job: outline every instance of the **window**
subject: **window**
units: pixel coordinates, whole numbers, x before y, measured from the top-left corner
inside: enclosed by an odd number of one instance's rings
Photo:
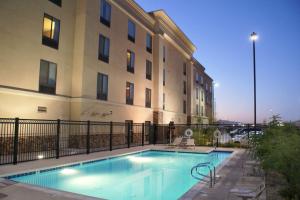
[[[133,73],[134,73],[134,68],[135,56],[134,52],[133,52],[129,50],[127,50],[127,71]]]
[[[183,93],[186,94],[186,81],[183,81]]]
[[[199,115],[199,106],[200,105],[196,104],[196,115]]]
[[[150,53],[152,53],[152,37],[148,32],[146,35],[146,50]]]
[[[165,67],[163,70],[163,86],[165,86],[165,80],[166,76]]]
[[[128,20],[128,40],[129,40],[133,42],[135,42],[135,24],[130,20]]]
[[[111,5],[105,0],[101,0],[100,11],[100,22],[108,27],[110,27],[111,17]]]
[[[109,38],[106,37],[100,34],[99,36],[99,40],[98,59],[104,62],[109,63],[109,56],[110,42]]]
[[[44,13],[43,24],[43,29],[42,36],[43,34],[42,40],[42,44],[53,48],[58,49],[59,43],[60,24],[60,21],[57,19],[49,15],[45,14]]]
[[[187,114],[186,113],[186,102],[187,101],[183,100],[183,113]]]
[[[165,93],[163,93],[163,110],[165,110]]]
[[[208,84],[206,82],[205,87],[206,91],[208,91]]]
[[[151,80],[152,80],[152,62],[148,60],[146,60],[146,79]]]
[[[100,73],[98,73],[97,82],[97,99],[103,100],[107,100],[108,92],[108,76],[104,74]]]
[[[201,116],[204,116],[204,109],[202,105],[201,107],[201,111],[200,109],[201,113]]]
[[[145,97],[145,107],[151,108],[151,89],[146,88]]]
[[[54,94],[56,93],[56,82],[57,66],[56,64],[48,61],[42,60],[40,60],[40,66],[39,85],[39,92],[43,93]]]
[[[183,63],[183,75],[186,75],[186,63]]]
[[[204,99],[204,93],[201,89],[201,100],[203,103]]]
[[[126,104],[133,105],[134,95],[134,85],[135,84],[128,82],[126,84]]]
[[[199,97],[199,90],[200,89],[196,88],[196,98],[198,101]]]
[[[163,46],[163,62],[165,62],[166,54],[165,46]]]
[[[56,4],[56,5],[61,7],[62,1],[60,0],[48,0],[51,2],[55,4]]]

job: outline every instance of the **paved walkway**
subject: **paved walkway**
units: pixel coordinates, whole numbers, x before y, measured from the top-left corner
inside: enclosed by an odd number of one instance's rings
[[[236,152],[236,153],[217,173],[217,175],[221,176],[219,180],[214,186],[213,188],[209,188],[208,185],[202,185],[201,193],[198,189],[198,194],[189,199],[197,200],[199,199],[204,200],[236,200],[241,199],[231,194],[230,195],[230,190],[235,187],[238,182],[243,175],[243,168],[242,168],[244,160],[246,159],[246,155],[244,150],[240,150]],[[260,197],[259,199],[261,200],[266,199],[265,195],[265,191]]]

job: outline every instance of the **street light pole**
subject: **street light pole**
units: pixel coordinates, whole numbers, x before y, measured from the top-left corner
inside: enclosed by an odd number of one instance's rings
[[[256,134],[256,66],[255,49],[255,41],[256,41],[258,37],[256,33],[254,31],[252,34],[251,32],[250,39],[252,40],[253,46],[253,68],[254,84],[254,124],[255,136]]]

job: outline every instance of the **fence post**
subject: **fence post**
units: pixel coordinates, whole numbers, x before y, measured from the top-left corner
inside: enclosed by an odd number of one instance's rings
[[[128,123],[127,126],[127,138],[128,148],[130,148],[130,135],[131,137],[130,130],[130,123]]]
[[[112,151],[112,142],[113,144],[112,138],[113,140],[113,134],[112,136],[113,132],[113,123],[111,120],[110,125],[110,151]]]
[[[142,146],[144,146],[144,131],[145,127],[144,123],[142,123]]]
[[[157,130],[157,125],[155,124],[153,124],[153,143],[155,146],[157,138],[157,132],[156,134]]]
[[[19,118],[15,118],[15,125],[14,138],[14,142],[13,157],[13,164],[15,165],[17,164],[18,150],[18,144],[19,128]]]
[[[60,135],[60,119],[58,119],[57,122],[57,128],[56,143],[56,159],[60,158],[59,157],[59,152],[60,150],[59,148],[60,144],[59,146],[60,140],[59,141]]]
[[[88,120],[87,123],[87,133],[86,144],[87,152],[85,153],[89,154],[90,152],[90,120]]]

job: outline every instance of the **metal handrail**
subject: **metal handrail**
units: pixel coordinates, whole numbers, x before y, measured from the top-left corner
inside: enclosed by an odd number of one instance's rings
[[[215,171],[215,166],[210,162],[202,162],[204,163],[199,163],[191,168],[191,176],[196,179],[206,183],[210,183],[210,187],[212,187],[215,183],[216,176]],[[202,167],[207,167],[209,170],[209,175],[204,174],[199,172],[198,169]],[[197,176],[193,173],[195,170],[196,174],[201,176],[201,178]],[[210,179],[208,180],[204,179],[206,178]],[[213,167],[213,173],[212,170],[212,165]]]

